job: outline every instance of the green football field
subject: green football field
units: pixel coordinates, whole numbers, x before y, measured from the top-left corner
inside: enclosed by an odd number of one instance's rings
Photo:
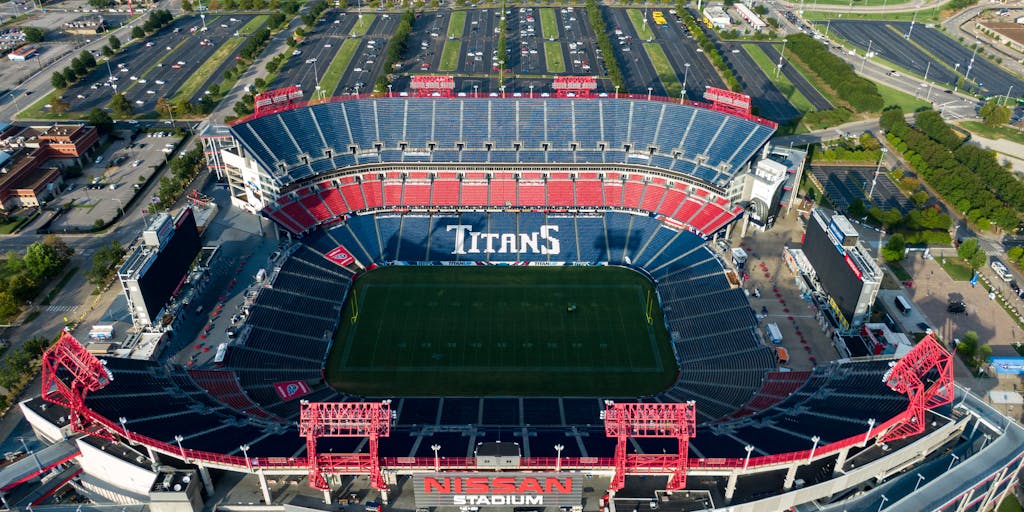
[[[501,395],[626,397],[653,394],[672,386],[678,372],[651,282],[632,270],[614,267],[437,267],[387,267],[360,275],[348,297],[325,370],[330,385],[349,393],[374,396],[466,396]]]

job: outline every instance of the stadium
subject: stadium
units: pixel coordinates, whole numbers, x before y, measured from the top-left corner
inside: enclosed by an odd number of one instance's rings
[[[273,219],[284,246],[267,276],[251,289],[245,322],[216,367],[194,368],[165,362],[95,357],[67,334],[45,355],[42,397],[21,404],[30,422],[87,433],[100,443],[124,440],[147,461],[174,460],[195,467],[208,494],[213,490],[211,471],[256,474],[266,503],[272,502],[267,477],[304,474],[328,504],[353,476],[366,476],[385,507],[394,493],[415,496],[415,508],[526,505],[541,507],[707,509],[758,511],[809,507],[838,510],[984,510],[1014,487],[1023,459],[1021,429],[953,384],[952,356],[930,335],[901,357],[854,358],[818,364],[813,371],[779,371],[775,351],[765,344],[737,273],[708,244],[756,206],[739,201],[741,176],[771,154],[765,147],[776,126],[751,114],[742,97],[710,92],[706,103],[638,97],[591,97],[583,90],[555,97],[353,97],[319,103],[274,105],[221,131],[211,164],[227,167],[234,205]]]

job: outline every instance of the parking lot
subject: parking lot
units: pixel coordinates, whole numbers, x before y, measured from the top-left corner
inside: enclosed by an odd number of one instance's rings
[[[312,30],[307,33],[302,43],[280,69],[277,76],[269,87],[275,89],[295,85],[300,87],[308,96],[312,95],[318,81],[322,79],[335,55],[338,51],[358,18],[356,15],[344,15],[333,10],[329,10]],[[325,95],[331,96],[332,92],[325,91]]]
[[[149,133],[141,132],[131,141],[127,132],[118,134],[124,139],[117,140],[98,157],[98,162],[84,168],[82,177],[66,181],[66,191],[55,200],[63,205],[72,204],[69,208],[51,224],[50,229],[54,233],[83,231],[92,228],[98,220],[105,222],[114,218],[118,210],[127,206],[131,198],[142,189],[145,182],[163,161],[174,156],[185,148],[176,148],[182,138],[166,132]]]
[[[969,79],[979,84],[983,95],[1005,95],[1011,86],[1016,90],[1024,91],[1024,82],[981,56],[975,56],[971,65],[973,51],[935,29],[917,23],[910,32],[910,23],[904,22],[833,20],[829,29],[861,49],[860,54],[867,50],[868,44],[878,56],[922,77],[927,69],[929,80],[943,84],[951,90],[959,78],[965,76],[970,66]],[[905,37],[908,32],[912,35],[909,42]]]
[[[790,103],[786,97],[763,72],[741,45],[737,45],[737,53],[728,52],[724,54],[725,59],[731,66],[737,77],[744,86],[743,92],[751,96],[752,105],[757,108],[758,115],[777,122],[785,122],[800,117],[800,112]]]
[[[185,83],[199,68],[252,19],[254,15],[207,15],[205,22],[207,29],[203,32],[203,20],[198,16],[189,16],[178,19],[141,42],[126,45],[122,51],[67,89],[63,97],[69,104],[72,112],[87,112],[93,108],[106,106],[115,92],[124,93],[133,106],[135,114],[153,112],[158,98],[172,98]],[[223,80],[223,73],[233,64],[238,52],[237,46],[215,70],[207,74],[201,84],[188,98],[196,103],[210,86]]]
[[[870,201],[867,200],[867,194],[871,189],[871,181],[874,176],[874,166],[859,167],[841,166],[825,166],[817,165],[810,168],[814,177],[823,187],[825,193],[838,211],[846,212],[852,202],[859,199],[868,207],[877,206],[883,209],[897,209],[903,214],[909,213],[913,208],[912,204],[889,178],[884,168],[880,172]]]

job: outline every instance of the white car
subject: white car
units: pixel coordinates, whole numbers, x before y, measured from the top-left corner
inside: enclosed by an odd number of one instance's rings
[[[161,80],[156,80],[154,83],[158,85],[165,85],[165,81]]]
[[[324,44],[324,48],[332,48],[332,44],[328,43],[326,44]]]

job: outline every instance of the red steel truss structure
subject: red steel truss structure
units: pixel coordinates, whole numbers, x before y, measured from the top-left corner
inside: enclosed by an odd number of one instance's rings
[[[357,467],[369,474],[372,486],[379,490],[387,490],[387,484],[382,474],[378,450],[379,438],[389,436],[392,416],[390,401],[378,402],[314,402],[302,401],[300,407],[299,435],[306,437],[310,487],[328,491],[329,487],[323,472],[338,472],[337,469]],[[357,454],[317,454],[317,440],[322,437],[366,437],[369,442],[369,456]]]
[[[455,85],[453,76],[417,75],[411,78],[410,88],[415,91],[417,96],[422,97],[438,96],[441,97],[452,97]]]
[[[684,489],[686,482],[686,469],[688,465],[688,453],[689,439],[695,436],[695,403],[691,401],[686,403],[617,403],[608,401],[604,412],[605,430],[607,437],[614,437],[617,441],[614,460],[614,474],[608,490],[615,491],[623,488],[627,469],[651,468],[650,461],[644,461],[638,454],[628,458],[626,451],[626,442],[628,438],[674,438],[678,440],[678,453],[674,456],[654,456],[664,459],[662,467],[672,473],[667,486],[668,490]]]
[[[552,88],[555,90],[558,97],[580,97],[584,98],[592,96],[593,92],[597,87],[597,82],[595,77],[591,76],[557,76],[553,81]]]
[[[83,411],[87,412],[84,402],[86,394],[103,388],[113,380],[112,375],[99,359],[85,349],[69,332],[65,331],[57,341],[43,354],[41,375],[42,385],[41,395],[44,400],[68,408],[70,423],[73,429],[80,432],[86,431]]]
[[[910,402],[907,410],[895,424],[880,438],[880,442],[888,442],[922,433],[925,429],[925,411],[951,403],[954,395],[953,366],[952,355],[930,334],[924,338],[900,360],[894,363],[884,377],[885,382],[894,391],[907,394]]]

